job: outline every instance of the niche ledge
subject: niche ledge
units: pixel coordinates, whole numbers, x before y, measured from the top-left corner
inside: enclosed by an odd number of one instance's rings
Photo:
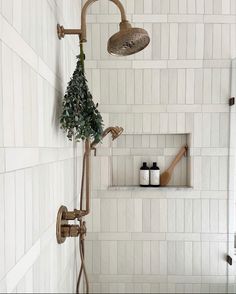
[[[110,186],[109,185],[108,190],[113,191],[140,191],[144,192],[161,191],[180,191],[193,190],[193,187],[189,186],[174,186],[156,187],[149,187],[131,186]]]

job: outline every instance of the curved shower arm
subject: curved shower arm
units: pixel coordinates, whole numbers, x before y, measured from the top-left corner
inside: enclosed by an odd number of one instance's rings
[[[81,36],[80,37],[80,41],[83,42],[87,42],[87,26],[86,22],[87,16],[87,11],[90,6],[95,2],[99,0],[87,0],[82,9],[81,14],[81,29],[64,29],[64,27],[59,25],[58,23],[57,27],[57,31],[59,39],[64,38],[64,36],[68,34],[69,35],[73,34]],[[130,26],[130,25],[127,20],[126,13],[124,7],[120,1],[121,0],[108,0],[112,2],[119,8],[121,16],[121,24],[123,24],[125,28],[125,26]]]
[[[84,5],[82,9],[81,16],[81,31],[80,38],[81,42],[86,42],[87,40],[87,29],[86,31],[87,25],[86,26],[87,9],[95,2],[99,0],[88,0]],[[125,11],[124,7],[120,1],[118,0],[108,0],[114,3],[119,9],[121,14],[121,22],[127,22],[126,12]]]

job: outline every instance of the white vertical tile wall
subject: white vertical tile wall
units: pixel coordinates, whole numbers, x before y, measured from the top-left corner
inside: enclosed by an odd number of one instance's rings
[[[187,178],[194,189],[165,190],[107,189],[107,170],[103,166],[104,176],[99,177],[100,187],[96,184],[94,195],[96,206],[100,211],[92,222],[101,224],[100,229],[89,234],[89,240],[101,248],[92,259],[102,267],[90,272],[93,292],[130,292],[134,293],[181,292],[227,292],[227,265],[224,258],[227,253],[227,170],[229,109],[227,105],[230,94],[230,86],[231,58],[236,57],[236,2],[232,0],[161,0],[145,1],[121,0],[127,10],[128,18],[137,25],[147,28],[151,37],[151,44],[146,50],[134,56],[120,58],[112,57],[104,52],[106,39],[118,28],[119,15],[116,9],[109,11],[105,0],[94,4],[100,7],[89,12],[97,17],[89,25],[90,37],[89,41],[96,52],[87,49],[87,63],[92,71],[96,68],[100,73],[100,85],[92,84],[95,91],[101,90],[100,108],[104,114],[109,116],[108,125],[122,125],[125,129],[125,135],[114,142],[112,164],[110,167],[115,185],[137,183],[137,171],[141,162],[127,155],[125,145],[132,153],[140,147],[145,150],[163,148],[169,143],[171,148],[178,147],[178,143],[159,134],[189,134],[191,164],[188,168],[191,172],[191,176],[185,174],[180,177],[181,166],[173,180],[177,182]],[[103,148],[98,151],[98,156],[104,156],[107,151]],[[159,164],[163,167],[165,162],[157,156]],[[148,160],[153,158],[148,154],[143,154]],[[88,264],[91,257],[88,253]]]
[[[75,253],[76,247],[74,241],[69,241],[64,245],[58,245],[55,236],[55,224],[58,207],[64,204],[73,209],[76,193],[73,187],[74,163],[78,161],[80,170],[81,146],[78,144],[78,158],[73,157],[73,147],[59,129],[59,115],[61,99],[64,93],[66,85],[75,67],[75,57],[78,53],[78,47],[75,39],[70,37],[61,42],[57,39],[56,30],[57,23],[61,23],[67,27],[75,27],[80,26],[79,22],[81,9],[80,4],[77,0],[39,0],[35,1],[21,0],[0,0],[0,7],[0,228],[2,235],[0,246],[0,292],[6,293],[75,292],[75,281],[77,274]],[[99,71],[93,71],[93,82],[96,95],[100,97]],[[100,230],[96,223],[93,230]],[[100,201],[94,207],[99,210]]]

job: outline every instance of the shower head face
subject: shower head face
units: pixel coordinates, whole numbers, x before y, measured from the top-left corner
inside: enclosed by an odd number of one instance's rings
[[[150,42],[150,38],[146,30],[145,30],[141,28],[135,28],[129,27],[131,28],[124,29],[115,34],[109,39],[107,49],[108,47],[108,51],[111,55],[118,56],[126,56],[131,55],[137,53],[147,47]]]
[[[112,140],[114,141],[116,139],[123,133],[124,129],[121,127],[115,126],[117,127],[113,127],[111,130],[112,136]]]

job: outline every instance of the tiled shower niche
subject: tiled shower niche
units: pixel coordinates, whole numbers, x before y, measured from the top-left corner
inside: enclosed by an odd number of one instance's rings
[[[122,135],[116,143],[112,145],[111,170],[112,174],[111,176],[112,186],[139,186],[139,170],[143,162],[147,162],[149,167],[151,167],[153,162],[157,162],[162,174],[169,166],[179,151],[181,147],[187,144],[189,147],[190,138],[190,134],[159,134],[143,135],[139,135]],[[172,178],[168,186],[190,186],[190,170],[191,172],[190,164],[189,151],[187,156],[182,158],[174,170]]]

